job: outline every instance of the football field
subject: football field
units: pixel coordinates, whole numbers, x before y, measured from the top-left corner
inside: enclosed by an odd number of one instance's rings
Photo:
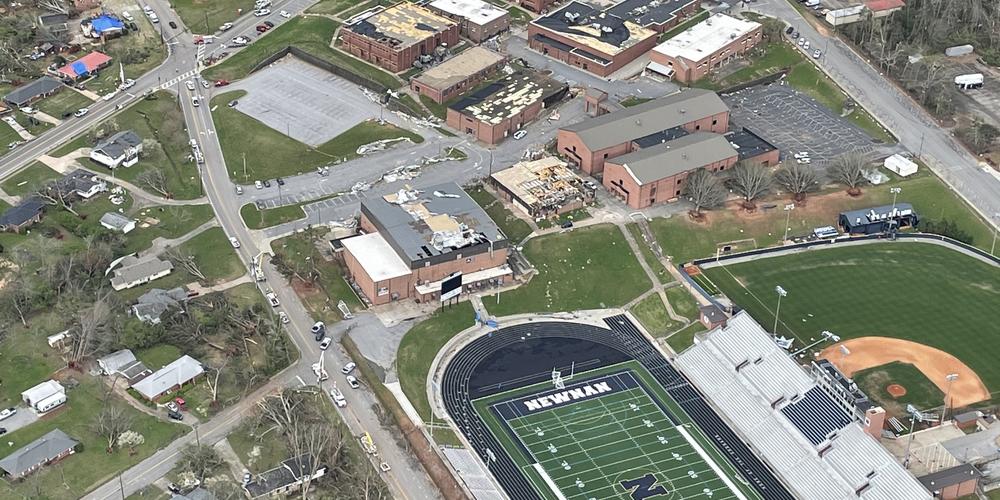
[[[634,371],[619,367],[616,371],[567,382],[564,388],[554,390],[551,384],[517,396],[491,402],[489,410],[506,435],[514,437],[512,456],[523,455],[522,468],[543,497],[559,499],[662,499],[678,500],[696,498],[729,499],[749,497],[739,491],[723,470],[726,465],[715,458],[691,434],[699,432],[695,427],[678,422],[668,407],[647,389],[646,382]]]

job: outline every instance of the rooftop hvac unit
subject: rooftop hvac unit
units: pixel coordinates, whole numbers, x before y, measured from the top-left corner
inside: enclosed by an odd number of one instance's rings
[[[601,29],[602,32],[606,33],[610,33],[614,30],[611,27],[607,26],[603,26]]]
[[[596,22],[590,24],[591,27],[597,30],[600,30],[601,28],[601,24]]]

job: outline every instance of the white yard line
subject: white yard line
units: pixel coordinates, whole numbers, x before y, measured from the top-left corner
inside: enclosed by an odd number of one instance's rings
[[[702,458],[712,469],[718,476],[729,488],[739,500],[748,500],[746,496],[741,491],[705,451],[693,438],[682,425],[675,427]]]

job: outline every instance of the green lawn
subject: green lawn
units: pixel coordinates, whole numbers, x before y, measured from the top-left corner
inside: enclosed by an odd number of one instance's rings
[[[533,14],[516,6],[511,6],[507,7],[507,11],[509,12],[510,16],[511,23],[517,25],[524,25],[530,22],[533,18]]]
[[[256,473],[268,470],[278,465],[283,461],[288,459],[289,454],[285,440],[277,430],[268,428],[257,429],[252,425],[244,423],[228,436],[227,440],[243,464],[250,470]]]
[[[253,0],[214,0],[210,1],[200,0],[173,0],[172,5],[176,13],[191,32],[201,34],[214,34],[221,24],[233,21],[241,15],[240,8],[243,15],[253,10],[254,4]],[[162,22],[167,22],[166,15]]]
[[[490,312],[500,316],[526,312],[567,311],[621,306],[650,288],[651,284],[618,228],[612,225],[603,224],[530,239],[525,245],[524,254],[538,271],[528,284],[502,294],[499,305],[489,305]]]
[[[201,271],[206,276],[202,284],[209,285],[229,281],[237,278],[246,273],[246,269],[238,258],[224,230],[220,227],[213,227],[205,230],[182,244],[178,249],[183,255],[193,256]]]
[[[238,53],[209,68],[203,72],[203,77],[210,80],[228,79],[235,80],[245,77],[258,64],[275,53],[291,45],[295,46],[312,55],[377,82],[388,88],[399,88],[403,83],[392,74],[330,46],[339,23],[328,18],[320,16],[296,17],[285,22]]]
[[[37,161],[15,174],[5,179],[0,185],[4,192],[13,196],[23,196],[31,193],[49,181],[63,177],[63,176],[43,163]]]
[[[306,8],[306,13],[331,15],[336,14],[356,4],[356,1],[350,0],[321,0],[307,9]]]
[[[51,156],[60,157],[67,155],[81,148],[88,148],[92,146],[87,134],[80,134],[71,141],[63,144],[49,153]]]
[[[173,239],[184,235],[213,218],[214,214],[210,205],[163,206],[156,206],[144,208],[129,215],[137,220],[137,227],[126,236],[126,252],[132,252],[142,250],[150,247],[153,240],[158,237]],[[144,222],[150,225],[142,228]]]
[[[673,277],[659,261],[654,254],[647,243],[644,241],[642,232],[637,223],[628,223],[627,227],[633,238],[637,243],[640,249],[643,258],[651,269],[656,273],[661,284],[665,284],[673,281]]]
[[[3,441],[12,443],[0,455],[4,456],[57,427],[82,443],[82,451],[56,464],[44,468],[24,481],[15,483],[0,481],[0,498],[76,498],[109,479],[111,475],[139,462],[181,435],[187,427],[166,423],[131,408],[112,395],[112,400],[124,408],[132,419],[131,428],[145,436],[145,443],[137,448],[135,454],[130,457],[127,450],[117,450],[110,454],[105,452],[106,440],[93,432],[94,417],[99,413],[104,401],[104,387],[98,380],[84,373],[72,372],[67,373],[81,384],[67,390],[68,401],[65,406],[33,424],[5,435]],[[7,390],[8,383],[18,380],[26,381],[29,373],[33,376],[33,385],[47,378],[55,353],[45,344],[44,335],[50,331],[41,331],[31,336],[34,351],[23,355],[33,359],[24,365],[27,373],[4,379],[3,389]],[[22,331],[16,331],[3,342],[4,358],[8,356],[8,349],[17,345],[26,334]]]
[[[567,222],[579,222],[591,218],[590,212],[587,207],[582,207],[561,214],[554,218],[548,218],[540,220],[536,224],[540,229],[544,229],[552,227],[558,227]]]
[[[430,420],[430,405],[427,399],[426,384],[433,359],[448,341],[462,330],[474,326],[474,310],[467,301],[436,312],[410,329],[403,338],[397,351],[396,364],[399,381],[405,394],[420,416],[426,421]]]
[[[43,133],[54,126],[50,123],[42,121],[18,111],[16,111],[12,116],[14,117],[16,122],[24,128],[30,133],[36,137]],[[6,142],[2,144],[6,146]]]
[[[327,233],[323,230],[300,232],[271,243],[275,256],[271,261],[290,277],[295,273],[302,275],[316,274],[315,284],[298,283],[295,289],[301,299],[315,318],[329,324],[342,320],[337,306],[339,301],[343,300],[353,312],[362,307],[359,299],[345,279],[346,270],[337,260],[327,260],[316,247],[317,240],[323,245],[329,245],[322,237]]]
[[[676,352],[680,352],[692,345],[695,335],[706,330],[704,326],[699,322],[696,321],[683,329],[675,333],[666,339],[667,344]]]
[[[381,125],[374,121],[362,122],[329,141],[315,148],[302,143],[277,131],[257,120],[225,104],[244,95],[245,91],[232,91],[217,96],[212,99],[213,117],[216,124],[218,136],[231,178],[243,183],[306,172],[320,166],[357,157],[356,151],[359,146],[378,140],[406,137],[417,144],[424,139],[417,134],[390,124]],[[246,163],[246,176],[243,167],[244,154]],[[247,141],[246,137],[253,137],[254,141]]]
[[[5,122],[0,122],[0,157],[1,157],[11,151],[8,145],[13,142],[23,140],[17,132]]]
[[[442,120],[446,118],[447,112],[447,104],[438,103],[426,95],[420,94],[419,97],[421,102],[433,115]]]
[[[325,197],[305,202],[273,208],[268,208],[263,210],[259,210],[255,203],[249,203],[241,207],[241,217],[249,229],[261,229],[305,218],[306,214],[303,208],[306,205],[338,196],[334,195],[335,196]]]
[[[900,362],[894,362],[884,365],[856,372],[852,378],[865,393],[876,402],[881,403],[889,410],[893,405],[900,414],[905,413],[905,404],[911,404],[923,410],[943,406],[945,396],[938,387],[925,376],[921,371],[911,364]],[[905,388],[906,394],[897,399],[890,395],[887,390],[888,384],[899,384]]]
[[[113,122],[118,130],[133,130],[143,139],[154,139],[160,146],[143,152],[143,156],[135,166],[116,169],[114,176],[137,185],[152,194],[162,196],[162,194],[136,181],[141,173],[154,169],[159,169],[164,173],[166,180],[166,189],[174,199],[193,199],[202,195],[197,166],[194,162],[186,160],[191,150],[182,112],[175,96],[165,90],[154,94],[155,99],[144,99],[104,123]],[[106,172],[108,168],[88,160],[81,160],[95,171]]]
[[[68,112],[71,113],[77,111],[78,109],[90,106],[94,102],[83,95],[69,88],[65,88],[56,94],[36,102],[33,106],[43,112],[58,119],[62,119],[63,115]],[[69,116],[70,121],[75,118]]]
[[[946,248],[926,243],[904,242],[824,249],[792,255],[764,259],[705,270],[705,274],[731,299],[763,324],[773,325],[775,303],[774,287],[779,284],[789,293],[781,303],[779,334],[793,335],[803,343],[827,329],[846,339],[867,336],[882,336],[906,339],[943,350],[959,358],[974,370],[992,391],[1000,390],[1000,366],[995,362],[1000,354],[1000,344],[984,341],[983,336],[997,331],[993,316],[983,311],[993,311],[1000,302],[1000,269]]]
[[[503,203],[482,187],[478,186],[467,190],[468,194],[484,209],[491,218],[500,228],[511,242],[515,244],[519,243],[532,232],[531,226],[526,222],[512,213]]]
[[[51,349],[46,342],[46,337],[64,330],[69,326],[66,319],[54,314],[42,314],[29,319],[29,328],[24,328],[18,323],[11,328],[0,343],[1,354],[0,371],[0,403],[4,408],[21,404],[20,393],[25,390],[45,380],[57,369],[65,365],[59,357],[57,352]]]
[[[179,358],[182,354],[178,348],[169,344],[159,344],[159,345],[141,350],[135,353],[137,359],[143,362],[147,368],[155,371],[172,362]]]
[[[673,263],[683,263],[693,259],[715,256],[718,245],[724,243],[751,240],[740,244],[737,249],[741,250],[778,245],[784,234],[786,215],[789,215],[789,236],[803,236],[811,232],[813,228],[828,225],[836,226],[838,212],[893,203],[890,187],[898,187],[902,189],[897,201],[911,203],[924,220],[941,220],[946,218],[954,221],[965,231],[973,235],[973,244],[988,251],[992,240],[992,231],[972,210],[937,177],[925,170],[904,180],[890,174],[891,181],[883,185],[866,187],[860,197],[849,197],[841,189],[810,197],[805,206],[797,207],[790,215],[779,209],[757,213],[750,217],[739,215],[730,208],[708,211],[708,222],[693,222],[685,215],[653,219],[650,224],[666,256],[673,256]],[[786,199],[767,200],[780,205],[787,203]]]
[[[632,307],[630,311],[642,324],[649,333],[657,337],[661,337],[676,330],[684,324],[673,321],[670,317],[658,294],[653,293]]]
[[[685,287],[681,286],[675,286],[665,290],[669,303],[676,313],[690,320],[697,321],[700,315],[698,303]]]

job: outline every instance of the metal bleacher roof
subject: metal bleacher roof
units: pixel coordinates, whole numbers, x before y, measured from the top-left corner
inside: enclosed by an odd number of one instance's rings
[[[795,361],[771,340],[771,335],[744,311],[729,320],[727,326],[712,331],[676,358],[675,364],[705,396],[731,426],[771,467],[797,498],[883,500],[897,499],[920,500],[932,498],[929,492],[843,409],[837,405]]]

